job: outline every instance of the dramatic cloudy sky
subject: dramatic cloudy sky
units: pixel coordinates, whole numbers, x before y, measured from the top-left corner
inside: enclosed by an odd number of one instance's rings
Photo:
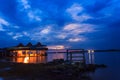
[[[49,46],[54,46],[58,45],[62,47],[63,46],[66,48],[75,48],[96,49],[105,49],[120,48],[120,33],[119,35],[120,27],[120,0],[0,0],[0,47],[4,47],[17,45],[20,42],[26,44],[31,41],[34,45],[36,42],[40,42]]]

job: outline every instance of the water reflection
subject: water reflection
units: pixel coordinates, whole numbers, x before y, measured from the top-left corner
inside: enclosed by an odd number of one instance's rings
[[[48,54],[47,59],[48,62],[53,60],[56,59],[66,59],[66,57],[64,53],[54,53],[52,54]]]
[[[12,63],[13,62],[22,63],[44,63],[52,61],[55,59],[62,59],[66,60],[66,54],[64,53],[48,53],[47,56],[38,56],[32,57],[28,56],[24,57],[15,57],[11,58]],[[74,54],[74,56],[79,56],[82,54]],[[74,58],[74,60],[79,60],[83,58],[76,58],[78,59]]]
[[[53,54],[48,54],[48,56],[38,56],[32,57],[28,56],[22,57],[14,57],[10,58],[10,61],[20,63],[45,63],[51,61],[55,59],[65,59],[65,54],[61,53],[57,54],[57,53]]]
[[[24,59],[24,63],[29,63],[29,57],[25,57]]]
[[[12,62],[23,63],[46,63],[47,61],[47,57],[46,56],[42,56],[32,57],[27,56],[25,57],[14,57],[12,58]]]
[[[4,80],[4,79],[0,77],[0,80]]]
[[[106,53],[100,52],[102,53],[96,53],[94,54],[95,58],[94,56],[95,62],[97,64],[104,64],[108,66],[107,68],[103,69],[98,69],[93,73],[92,74],[88,74],[88,76],[92,77],[92,80],[120,80],[120,75],[119,77],[120,69],[120,53],[118,52],[119,53],[113,52],[109,53],[105,52]],[[14,62],[17,62],[26,63],[24,62],[29,63],[45,63],[49,61],[53,61],[51,60],[58,58],[63,58],[65,59],[66,54],[60,53],[57,53],[53,54],[48,54],[48,56],[31,57],[27,58],[23,57],[14,57],[10,59]],[[88,61],[86,61],[89,65],[89,54],[85,54],[86,56],[86,60]],[[85,79],[88,80],[90,79]]]

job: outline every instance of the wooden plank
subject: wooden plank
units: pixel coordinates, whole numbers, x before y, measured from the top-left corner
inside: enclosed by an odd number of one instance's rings
[[[84,49],[70,49],[66,50],[67,55],[66,53],[66,59],[70,61],[71,63],[74,62],[80,62],[85,63],[85,56]],[[78,54],[79,54],[79,55],[78,56]]]
[[[73,60],[73,62],[76,61],[84,62],[84,60]]]
[[[72,56],[73,59],[74,58],[84,58],[84,56]],[[68,58],[71,57],[71,56],[68,56]]]

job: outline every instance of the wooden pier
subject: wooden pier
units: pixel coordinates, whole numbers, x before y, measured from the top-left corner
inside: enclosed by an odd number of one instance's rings
[[[66,61],[69,61],[71,63],[75,62],[79,62],[85,64],[86,64],[85,55],[85,50],[83,49],[66,49],[62,50],[54,50],[51,52],[47,52],[50,53],[59,53],[57,54],[61,53],[65,53],[66,55]]]
[[[66,60],[70,61],[71,63],[74,62],[80,62],[84,64],[86,64],[85,58],[85,54],[84,49],[68,49],[67,51]]]
[[[51,53],[58,55],[56,54],[63,53],[67,56],[63,59],[65,59],[65,61],[67,61],[71,63],[78,62],[86,64],[85,54],[85,50],[83,49],[55,49],[51,50],[50,52],[50,50],[45,53],[48,54],[53,54]],[[2,55],[0,56],[6,57],[8,57],[6,56],[10,54],[8,53],[4,50],[4,52],[0,54]],[[57,58],[56,57],[56,59],[57,59]]]

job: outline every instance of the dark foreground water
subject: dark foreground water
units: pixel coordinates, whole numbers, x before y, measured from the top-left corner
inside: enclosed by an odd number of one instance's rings
[[[95,63],[98,64],[103,64],[107,65],[107,68],[99,69],[98,69],[93,73],[88,74],[92,77],[92,80],[120,80],[120,52],[106,52],[102,53],[104,52],[98,52],[100,53],[95,53]]]
[[[107,65],[107,68],[100,68],[95,70],[95,72],[92,72],[87,75],[90,76],[92,80],[120,80],[120,52],[96,52],[98,53],[94,53],[94,63],[99,64],[103,64]],[[57,53],[53,54],[48,54],[48,55],[46,58],[45,56],[41,57],[22,57],[16,58],[18,57],[12,58],[9,60],[13,62],[28,63],[45,63],[49,61],[52,61],[54,59],[59,59],[63,58],[61,59],[66,59],[66,54],[60,53]],[[87,58],[86,62],[89,63],[88,58],[88,53],[86,53],[86,60]]]

